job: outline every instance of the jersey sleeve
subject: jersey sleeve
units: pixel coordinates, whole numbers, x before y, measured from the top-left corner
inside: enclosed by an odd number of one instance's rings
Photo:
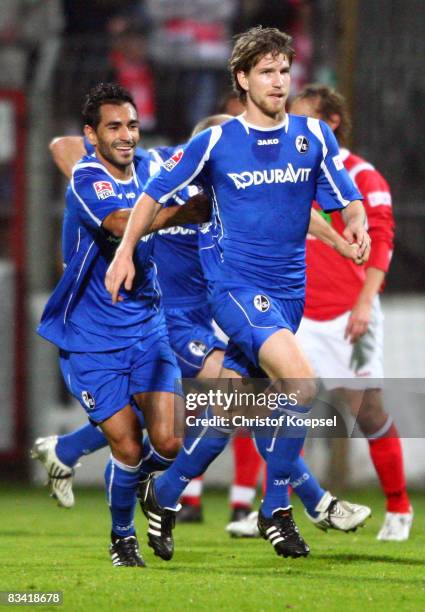
[[[187,145],[176,150],[172,156],[164,162],[159,172],[147,182],[144,191],[155,200],[161,204],[166,203],[169,198],[175,193],[183,189],[193,182],[196,176],[201,173],[206,163],[209,159],[212,150],[220,138],[222,133],[221,126],[215,126],[202,132],[189,141]]]
[[[392,209],[392,201],[390,189],[387,182],[375,169],[371,167],[363,170],[356,175],[355,180],[358,187],[364,197],[364,204],[368,222],[368,232],[371,238],[371,253],[365,268],[374,267],[386,272],[388,271],[394,246],[394,232],[395,224]]]
[[[151,159],[149,166],[149,176],[152,177],[159,172],[163,163],[169,159],[176,151],[183,147],[169,147],[163,146],[149,149],[149,152]],[[164,208],[176,205],[184,205],[189,199],[201,191],[194,185],[189,185],[174,193],[167,201],[163,203]]]
[[[86,163],[78,164],[75,168],[71,179],[70,186],[79,205],[76,207],[79,220],[83,224],[91,229],[95,229],[99,228],[106,217],[111,213],[119,209],[123,208],[123,202],[118,196],[115,183],[112,177],[105,171],[101,165],[95,162],[88,162]]]
[[[352,200],[362,200],[363,198],[360,192],[358,191],[345,168],[339,152],[338,144],[332,131],[326,123],[308,118],[308,126],[321,143],[322,149],[322,158],[317,179],[316,192],[315,199],[323,210],[330,212],[345,208]]]

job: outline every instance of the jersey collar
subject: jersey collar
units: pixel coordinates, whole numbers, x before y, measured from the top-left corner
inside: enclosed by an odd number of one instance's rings
[[[242,114],[235,118],[240,121],[248,134],[251,128],[252,129],[265,132],[275,131],[280,129],[284,129],[286,133],[288,132],[289,120],[289,116],[286,112],[285,119],[281,123],[275,126],[266,128],[267,127],[263,127],[257,126],[246,121],[246,120]]]

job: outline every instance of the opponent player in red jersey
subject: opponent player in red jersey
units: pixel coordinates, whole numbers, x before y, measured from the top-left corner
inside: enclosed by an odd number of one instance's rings
[[[382,391],[383,365],[383,318],[379,298],[390,263],[393,246],[394,225],[390,188],[382,176],[369,162],[341,147],[341,159],[363,197],[368,220],[368,230],[372,240],[371,256],[363,267],[341,257],[327,245],[313,238],[307,241],[307,287],[304,317],[297,335],[315,368],[328,389],[338,389],[338,393],[350,406],[360,429],[368,441],[370,454],[386,498],[386,514],[383,526],[377,536],[379,540],[406,540],[409,536],[413,515],[406,488],[401,444],[396,427],[384,408]],[[304,88],[293,100],[290,113],[323,119],[332,128],[340,145],[344,147],[351,124],[344,98],[337,91],[321,85],[311,85]],[[325,215],[338,232],[342,233],[344,225],[337,214]]]

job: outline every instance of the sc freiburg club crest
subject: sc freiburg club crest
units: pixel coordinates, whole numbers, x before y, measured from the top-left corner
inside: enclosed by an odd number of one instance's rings
[[[198,356],[196,357],[201,357],[205,356],[207,349],[207,348],[206,344],[198,340],[194,340],[189,343],[189,349],[193,355]]]
[[[89,410],[91,410],[95,408],[95,400],[91,393],[87,391],[82,391],[81,394],[84,403]]]
[[[266,312],[270,307],[270,300],[264,295],[259,294],[254,297],[254,298],[253,302],[256,309],[261,312]]]
[[[308,151],[309,147],[309,143],[306,137],[302,135],[300,135],[296,137],[296,142],[295,140],[296,147],[299,153],[305,153]]]

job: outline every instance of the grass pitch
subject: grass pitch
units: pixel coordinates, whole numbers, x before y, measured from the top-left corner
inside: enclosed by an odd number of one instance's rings
[[[61,607],[41,606],[37,608],[88,612],[112,610],[153,612],[214,609],[249,612],[285,610],[390,610],[425,610],[425,495],[414,494],[415,521],[411,539],[404,543],[382,543],[375,540],[383,515],[383,502],[379,492],[353,492],[347,498],[372,505],[374,515],[365,528],[351,534],[332,532],[325,534],[319,531],[304,518],[299,503],[295,500],[295,515],[300,528],[312,551],[308,558],[295,560],[276,557],[270,544],[262,540],[231,540],[223,530],[229,516],[225,493],[212,492],[205,495],[205,525],[178,525],[175,531],[176,551],[172,561],[165,562],[154,556],[145,543],[146,521],[137,509],[138,536],[148,568],[113,568],[109,558],[109,514],[101,490],[76,490],[77,504],[72,510],[58,509],[43,489],[1,487],[0,492],[0,548],[1,552],[0,591],[62,591],[64,602]]]

